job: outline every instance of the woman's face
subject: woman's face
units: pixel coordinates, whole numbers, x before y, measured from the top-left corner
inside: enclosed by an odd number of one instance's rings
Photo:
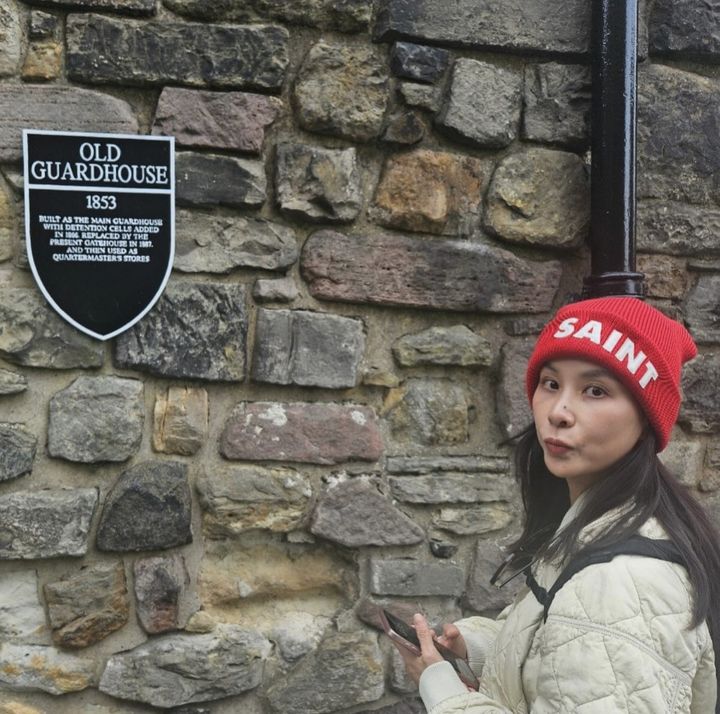
[[[626,388],[608,371],[593,362],[571,359],[556,359],[543,366],[532,402],[533,415],[538,438],[544,453],[545,464],[551,473],[567,480],[571,502],[581,493],[596,482],[608,468],[631,450],[642,435],[646,421],[643,413]]]

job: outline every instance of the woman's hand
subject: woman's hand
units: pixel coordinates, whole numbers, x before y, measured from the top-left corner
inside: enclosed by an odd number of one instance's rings
[[[454,624],[448,623],[443,625],[443,634],[437,638],[437,641],[449,649],[455,654],[461,658],[467,660],[467,649],[466,644],[459,630]]]
[[[401,645],[395,643],[405,664],[408,675],[414,682],[418,683],[422,673],[426,668],[432,664],[443,661],[443,659],[435,647],[432,633],[425,618],[419,614],[415,614],[413,618],[413,625],[416,631],[421,647],[421,655],[417,656],[412,652]]]

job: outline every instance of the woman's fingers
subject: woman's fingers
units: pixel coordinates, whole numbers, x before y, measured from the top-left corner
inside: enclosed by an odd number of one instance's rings
[[[426,620],[420,613],[414,615],[413,622],[421,647],[422,657],[426,665],[436,662],[442,661],[442,658],[435,647],[432,633]]]
[[[467,650],[464,639],[459,630],[454,624],[446,623],[443,627],[443,634],[438,640],[439,642],[447,647],[457,655],[463,658],[467,658]]]

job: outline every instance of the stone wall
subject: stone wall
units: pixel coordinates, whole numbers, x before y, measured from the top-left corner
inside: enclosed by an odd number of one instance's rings
[[[374,628],[373,602],[442,620],[501,608],[513,593],[490,588],[487,580],[519,526],[518,497],[504,440],[530,421],[522,386],[524,362],[539,327],[553,309],[577,294],[588,268],[589,1],[583,0],[382,0],[223,0],[0,0],[0,713],[62,714],[159,711],[266,714],[354,712],[415,713],[423,710],[390,645]],[[647,273],[652,303],[687,322],[702,351],[687,373],[681,425],[664,457],[718,516],[720,401],[720,181],[720,11],[699,0],[658,0],[643,5],[639,102],[639,268]],[[162,299],[140,323],[109,343],[93,342],[51,312],[31,278],[24,247],[20,132],[22,128],[172,134],[177,142],[177,248],[172,276]]]

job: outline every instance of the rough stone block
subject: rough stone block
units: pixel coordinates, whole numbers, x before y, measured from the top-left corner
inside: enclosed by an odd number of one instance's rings
[[[309,613],[297,612],[285,620],[278,623],[269,635],[272,641],[275,642],[283,659],[288,662],[295,662],[309,652],[316,649],[324,633],[331,624],[330,618],[323,616],[314,616]]]
[[[99,686],[100,691],[120,699],[141,702],[166,709],[191,703],[209,701],[242,693],[258,686],[262,678],[263,665],[272,648],[270,642],[258,633],[232,625],[221,625],[211,633],[203,635],[174,634],[156,638],[129,651],[111,656],[102,675]]]
[[[442,94],[438,86],[431,86],[410,82],[400,82],[398,88],[399,93],[405,103],[411,107],[416,107],[434,114],[439,111],[442,103]]]
[[[685,256],[700,255],[720,255],[720,210],[711,206],[697,206],[665,200],[661,201],[642,201],[638,203],[637,220],[637,246],[639,250]]]
[[[522,127],[522,137],[537,142],[564,144],[571,147],[584,148],[589,144],[590,133],[591,73],[588,67],[580,65],[568,65],[550,62],[526,66],[524,86],[524,107]]]
[[[382,137],[382,141],[392,144],[396,144],[402,146],[407,146],[415,144],[421,141],[425,135],[425,127],[423,123],[419,118],[416,112],[410,111],[402,111],[389,116]]]
[[[178,629],[180,625],[179,618],[180,601],[189,581],[183,556],[176,553],[168,557],[154,557],[135,560],[133,567],[136,603],[138,618],[144,630],[150,634],[157,634]]]
[[[458,535],[481,535],[503,529],[514,521],[514,517],[509,504],[484,504],[470,508],[442,508],[433,518],[433,525],[437,528]]]
[[[208,428],[208,398],[206,390],[200,388],[184,387],[169,387],[165,395],[157,395],[154,410],[153,447],[156,451],[190,456],[198,452],[206,439]]]
[[[684,312],[687,317],[687,325],[696,342],[715,344],[720,343],[720,274],[700,274],[695,285],[688,295],[684,307]]]
[[[129,602],[123,562],[87,566],[77,573],[66,575],[58,581],[46,584],[44,590],[50,625],[53,630],[53,639],[56,645],[69,648],[80,648],[95,644],[125,625],[129,618]]]
[[[174,22],[148,22],[121,20],[94,14],[68,15],[67,24],[67,71],[70,79],[94,83],[152,85],[179,84],[193,86],[280,89],[288,63],[288,30],[272,25],[216,25]]]
[[[591,18],[590,7],[582,0],[485,0],[481,5],[475,0],[458,0],[450,4],[431,0],[382,0],[377,15],[375,30],[376,39],[387,40],[403,38],[482,50],[501,50],[517,52],[589,53]]]
[[[477,229],[484,191],[490,174],[490,165],[486,161],[472,157],[436,151],[420,150],[414,152],[392,155],[386,161],[374,200],[375,217],[378,222],[389,227],[439,234],[467,236]]]
[[[679,59],[691,59],[714,64],[720,62],[720,15],[716,3],[697,0],[659,0],[653,3],[649,29],[650,35],[650,49],[654,55]]]
[[[424,365],[488,366],[493,362],[494,351],[489,340],[475,333],[463,324],[449,327],[434,327],[416,334],[406,335],[395,341],[392,346],[393,355],[398,364],[405,367]]]
[[[48,451],[51,456],[79,462],[124,461],[136,453],[140,446],[145,412],[142,381],[113,377],[100,377],[80,376],[69,387],[57,393],[50,399],[48,437]]]
[[[183,146],[240,151],[261,154],[266,130],[276,119],[282,107],[282,101],[276,98],[258,94],[231,91],[223,92],[214,92],[165,87],[160,95],[153,125],[153,134],[174,136],[177,144]]]
[[[176,241],[174,269],[185,273],[213,273],[226,274],[237,268],[245,267],[269,270],[281,270],[295,263],[299,254],[295,232],[291,228],[260,218],[239,216],[217,215],[181,210],[177,210]]]
[[[31,472],[37,448],[37,437],[19,425],[8,423],[0,423],[0,482],[16,478]]]
[[[532,148],[511,155],[502,161],[494,173],[488,194],[485,227],[492,233],[509,242],[544,247],[573,249],[580,245],[588,234],[590,221],[590,189],[589,178],[582,160],[577,154],[541,148]]]
[[[358,216],[362,206],[361,178],[355,149],[334,150],[296,144],[280,144],[277,149],[276,178],[277,201],[281,211],[286,215],[316,222],[339,223],[350,222]]]
[[[369,589],[373,594],[381,595],[410,597],[427,596],[439,596],[458,597],[463,593],[465,585],[465,574],[461,567],[446,563],[430,563],[406,559],[376,559],[371,560]]]
[[[473,564],[467,586],[466,601],[473,610],[480,612],[501,609],[512,601],[520,586],[524,584],[521,577],[515,579],[502,588],[498,588],[490,584],[491,577],[508,554],[491,541],[479,541],[476,548]]]
[[[393,73],[397,76],[421,82],[433,83],[442,75],[449,63],[450,53],[445,49],[406,42],[396,42],[393,46],[390,57],[390,66]]]
[[[637,263],[637,271],[644,274],[649,296],[652,299],[667,299],[679,301],[684,299],[689,288],[691,279],[687,269],[687,260],[659,254],[640,254],[636,255]]]
[[[359,380],[359,365],[364,353],[365,339],[362,321],[335,315],[327,315],[305,311],[273,310],[259,308],[257,312],[256,335],[252,371],[253,381],[280,384],[292,384],[330,388],[345,388],[355,386]]]
[[[21,72],[22,79],[29,82],[39,81],[48,81],[58,78],[62,71],[62,45],[53,39],[48,41],[32,42],[28,46]]]
[[[454,63],[447,97],[442,110],[436,120],[437,125],[455,138],[483,147],[500,148],[507,146],[518,136],[520,119],[523,77],[518,71],[471,59],[461,58]]]
[[[0,161],[16,162],[22,159],[22,129],[30,126],[38,130],[47,130],[138,134],[138,122],[129,104],[112,96],[89,90],[71,87],[7,85],[0,94],[0,116],[4,117],[0,125]]]
[[[446,379],[409,379],[398,388],[390,391],[386,397],[385,411],[388,412],[393,434],[396,440],[408,440],[427,445],[446,445],[466,442],[468,438],[468,415],[469,401],[465,388]]]
[[[330,134],[356,141],[367,141],[380,135],[384,114],[389,100],[388,91],[389,82],[384,60],[378,50],[367,46],[348,46],[320,41],[310,49],[299,70],[294,90],[298,119],[302,127],[310,131]]]
[[[29,39],[46,39],[55,35],[59,28],[60,24],[59,17],[55,14],[38,10],[31,10],[30,14]]]
[[[62,652],[53,647],[0,643],[0,688],[18,691],[40,691],[55,695],[60,695],[83,690],[95,684],[96,680],[95,670],[96,666],[96,659],[85,659]]]
[[[0,77],[11,76],[16,72],[20,61],[22,46],[22,37],[20,7],[16,0],[0,0]]]
[[[557,261],[539,262],[526,261],[508,252],[483,243],[445,240],[427,241],[400,235],[346,236],[327,229],[312,234],[304,245],[301,255],[301,271],[313,296],[321,299],[445,310],[480,312],[545,312],[550,309],[560,279],[561,267]]]
[[[390,502],[382,492],[378,483],[364,478],[355,478],[332,486],[319,498],[314,511],[310,530],[314,534],[348,547],[404,545],[412,545],[424,540],[424,530]]]
[[[277,679],[268,690],[268,700],[273,712],[280,714],[290,714],[301,711],[305,714],[328,714],[344,708],[375,701],[384,694],[384,679],[383,658],[374,635],[364,632],[343,632],[326,637],[315,652],[309,654],[285,676]]]
[[[45,612],[38,595],[38,578],[36,570],[27,570],[20,572],[6,572],[0,580],[0,641],[21,644],[46,645],[50,643],[50,636],[46,621]]]
[[[389,480],[393,495],[396,499],[407,502],[427,504],[494,502],[510,500],[513,490],[513,483],[507,476],[491,473],[462,473],[442,472],[428,475],[392,476]]]
[[[27,0],[27,4],[54,8],[60,10],[97,10],[101,12],[114,12],[124,14],[140,16],[147,16],[154,15],[156,11],[157,0]]]
[[[176,155],[176,200],[180,205],[201,206],[227,206],[237,208],[262,206],[266,198],[266,180],[263,162],[217,155],[183,152]]]
[[[249,530],[262,529],[277,532],[289,532],[301,526],[306,517],[312,492],[309,481],[292,469],[270,469],[254,466],[233,466],[220,469],[214,467],[198,480],[197,487],[203,512],[203,528],[211,538],[220,538],[237,535]]]
[[[684,397],[680,413],[680,423],[688,425],[692,431],[700,433],[713,433],[720,430],[720,394],[716,386],[720,383],[720,356],[713,354],[700,354],[684,368],[682,383],[682,389]]]
[[[691,488],[696,488],[703,477],[703,470],[706,453],[705,444],[698,442],[681,440],[673,438],[663,452],[659,456],[660,460],[675,477]]]
[[[184,545],[192,541],[191,516],[191,497],[186,465],[178,462],[147,461],[136,465],[122,473],[105,500],[97,534],[97,548],[103,551],[120,552],[161,549]]]
[[[98,499],[98,494],[95,488],[88,489],[19,491],[0,497],[0,521],[3,525],[0,537],[0,560],[34,559],[85,555],[92,516]]]
[[[244,378],[247,323],[244,286],[237,284],[205,283],[170,283],[153,310],[129,330],[118,337],[115,346],[115,362],[120,367],[145,369],[161,376],[229,381],[240,381]]]
[[[389,473],[402,474],[413,474],[426,475],[433,472],[441,472],[472,473],[476,472],[493,473],[508,473],[510,468],[508,460],[504,457],[476,455],[472,456],[437,456],[389,456],[386,461],[386,469]]]
[[[14,202],[3,178],[0,175],[0,262],[4,262],[13,256],[13,246],[17,236],[16,217]]]
[[[256,8],[263,14],[282,21],[295,24],[331,29],[335,29],[345,32],[367,32],[374,5],[366,0],[295,0],[289,4],[286,0],[256,0]]]
[[[508,437],[516,436],[532,423],[532,414],[523,379],[518,379],[519,374],[525,374],[527,363],[535,344],[535,338],[526,338],[506,343],[501,350],[501,374],[497,389],[497,416],[498,422]]]
[[[270,279],[257,279],[253,287],[253,297],[256,302],[278,302],[287,303],[292,302],[299,297],[299,292],[295,281],[291,276],[286,278]]]
[[[324,403],[309,403],[245,402],[236,406],[226,423],[221,439],[220,448],[222,454],[229,459],[282,461],[327,464],[341,463],[347,461],[377,461],[383,453],[383,443],[375,413],[371,408],[359,405],[344,405]]]
[[[59,369],[98,367],[104,362],[104,347],[101,343],[81,333],[65,321],[50,308],[38,290],[27,288],[1,288],[0,293],[0,355],[9,361],[23,366]]]
[[[720,201],[720,187],[716,180],[720,167],[720,140],[715,131],[708,131],[708,126],[720,125],[720,81],[659,64],[652,64],[640,71],[638,78],[638,140],[637,193],[639,199],[652,198],[676,200],[693,204],[716,203]]]

